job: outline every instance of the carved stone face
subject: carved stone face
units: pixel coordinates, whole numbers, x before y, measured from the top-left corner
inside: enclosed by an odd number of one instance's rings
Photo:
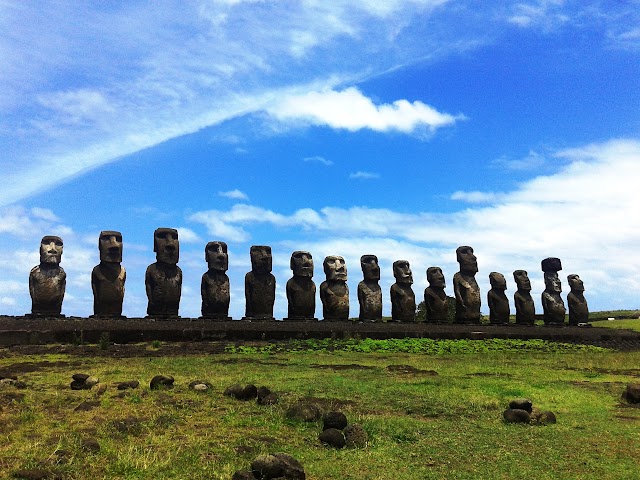
[[[157,261],[170,264],[177,264],[179,259],[179,247],[178,232],[176,229],[168,228],[157,228],[154,233],[154,252],[156,252],[156,257]]]
[[[306,277],[310,278],[313,277],[314,266],[312,256],[309,252],[305,251],[296,251],[292,253],[290,263],[290,267],[293,271],[293,275],[297,277]]]
[[[467,273],[478,273],[477,259],[475,255],[472,247],[468,246],[459,246],[456,251],[457,256],[457,260],[460,265],[460,271]]]
[[[40,262],[48,264],[58,264],[61,262],[61,258],[63,251],[63,242],[61,238],[57,236],[44,236],[41,241],[40,248]]]
[[[347,281],[347,270],[345,261],[343,257],[339,256],[327,256],[323,263],[324,270],[326,277],[327,281]]]
[[[99,239],[100,262],[117,263],[122,263],[122,258],[123,248],[122,233],[115,231],[101,231]]]
[[[505,290],[507,289],[506,280],[504,276],[500,273],[496,272],[491,272],[489,276],[490,282],[492,288],[498,290]]]
[[[430,286],[436,288],[444,288],[446,285],[444,275],[440,267],[429,267],[426,272],[428,281]]]
[[[393,270],[395,279],[397,283],[411,285],[413,282],[412,273],[410,267],[409,262],[405,260],[398,260],[393,263]]]
[[[227,244],[224,242],[218,241],[208,242],[205,248],[205,258],[209,269],[224,272],[228,271],[228,261]]]
[[[544,278],[545,282],[545,286],[546,290],[552,292],[556,293],[560,293],[562,290],[561,286],[561,282],[556,272],[551,272],[549,273],[545,272]]]
[[[579,276],[576,274],[572,274],[567,277],[568,281],[571,291],[577,292],[581,292],[585,290],[584,287],[583,283]]]
[[[250,248],[250,252],[252,267],[252,272],[259,274],[266,274],[272,272],[272,254],[271,247],[267,246],[253,246]]]
[[[377,256],[373,255],[363,255],[360,260],[361,266],[363,273],[364,280],[368,280],[375,281],[380,280],[380,269]]]
[[[516,284],[518,290],[525,291],[531,291],[531,284],[528,275],[527,271],[521,270],[517,270],[513,272],[513,273]]]

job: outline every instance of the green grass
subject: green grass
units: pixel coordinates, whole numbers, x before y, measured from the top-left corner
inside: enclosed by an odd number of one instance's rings
[[[594,327],[601,327],[632,330],[636,331],[640,331],[640,319],[630,319],[626,320],[620,320],[606,321],[608,320],[601,321],[591,322]]]
[[[365,479],[492,478],[580,478],[621,479],[636,478],[640,463],[640,410],[620,404],[620,395],[626,383],[639,381],[640,352],[623,353],[593,348],[573,349],[543,342],[498,343],[480,352],[474,341],[443,342],[424,353],[406,353],[372,341],[350,342],[339,347],[322,345],[266,354],[255,350],[219,355],[140,358],[82,358],[69,354],[28,356],[0,350],[0,370],[15,369],[26,362],[51,362],[19,376],[29,388],[0,387],[0,478],[9,478],[19,468],[51,469],[66,479],[230,479],[234,471],[247,467],[257,454],[284,451],[301,460],[310,479]],[[286,407],[307,396],[322,400],[327,407],[341,408],[351,422],[361,423],[370,435],[368,447],[361,449],[332,451],[317,442],[320,423],[305,424],[285,418]],[[504,424],[501,414],[511,398],[529,396],[537,407],[555,412],[559,423],[542,427]],[[266,385],[280,393],[280,405],[263,406],[222,396],[222,390],[232,383]],[[73,372],[92,373],[110,386],[99,398],[93,391],[72,391],[68,388]],[[173,375],[177,381],[173,390],[149,391],[148,380],[159,373]],[[111,382],[138,379],[142,387],[121,397]],[[195,378],[212,382],[212,392],[193,392],[186,387]],[[97,439],[102,449],[94,454],[83,450],[80,442],[90,437]],[[97,400],[99,405],[88,412],[73,412],[83,400]],[[415,347],[414,341],[396,341],[395,349]],[[410,368],[387,368],[402,365]]]

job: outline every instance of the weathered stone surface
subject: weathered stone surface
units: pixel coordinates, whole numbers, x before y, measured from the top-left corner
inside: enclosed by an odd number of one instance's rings
[[[531,424],[543,425],[554,424],[558,422],[554,413],[550,411],[541,411],[534,409],[531,415]]]
[[[298,460],[288,454],[280,453],[266,455],[261,455],[255,458],[251,465],[251,469],[255,478],[263,480],[270,480],[280,478],[287,480],[305,480],[306,476],[304,469]]]
[[[340,430],[344,429],[348,425],[347,419],[344,413],[336,411],[332,411],[325,414],[323,418],[323,430],[334,428]]]
[[[139,387],[139,381],[135,380],[129,380],[131,381],[117,382],[115,385],[118,390],[120,390],[135,389]]]
[[[346,321],[349,317],[349,290],[347,284],[347,268],[343,257],[339,256],[327,256],[324,260],[323,264],[326,280],[320,285],[320,296],[323,306],[323,316],[325,321]]]
[[[416,309],[415,296],[411,286],[413,282],[412,272],[408,261],[404,260],[398,260],[393,263],[393,271],[396,282],[390,287],[390,295],[392,307],[392,320],[398,322],[414,322]]]
[[[337,448],[337,449],[344,448],[346,444],[345,438],[343,434],[339,429],[333,428],[329,428],[324,430],[319,435],[319,440],[324,444]]]
[[[277,453],[273,455],[279,460],[281,464],[282,472],[281,476],[287,480],[306,480],[306,475],[304,469],[302,465],[298,460],[291,456],[285,453]]]
[[[255,480],[256,478],[251,471],[247,470],[238,470],[240,471],[236,471],[232,477],[232,480]]]
[[[318,405],[311,403],[299,402],[289,407],[286,413],[287,418],[305,422],[313,422],[318,420],[322,417],[323,413],[322,409]]]
[[[99,237],[98,244],[100,255],[100,264],[94,267],[91,277],[91,282],[94,299],[94,316],[121,317],[125,290],[126,270],[121,266],[123,249],[122,234],[116,231],[102,231]]]
[[[242,396],[244,388],[242,385],[238,384],[233,384],[225,389],[223,393],[224,396],[228,396],[236,398],[240,398]]]
[[[524,410],[531,414],[533,405],[531,400],[527,398],[519,398],[512,400],[509,404],[509,408],[512,409],[517,409]]]
[[[640,383],[633,384],[628,384],[623,395],[623,399],[629,403],[637,404],[640,403]]]
[[[252,400],[257,398],[257,394],[258,392],[257,387],[253,384],[247,384],[243,389],[241,396],[239,399],[244,400]]]
[[[574,274],[570,274],[567,278],[571,290],[567,297],[567,301],[569,312],[569,325],[574,325],[588,323],[589,319],[589,311],[587,302],[584,296],[584,286],[582,281],[578,275]]]
[[[359,320],[365,322],[377,322],[382,321],[382,291],[379,284],[380,276],[380,269],[377,256],[369,254],[361,256],[360,261],[364,279],[358,285],[357,293],[360,307]]]
[[[40,264],[32,269],[29,278],[29,289],[32,302],[32,309],[31,314],[35,316],[60,316],[64,296],[66,287],[66,274],[60,265],[63,248],[63,242],[61,238],[57,236],[44,236],[41,241],[40,248]]]
[[[480,292],[475,276],[478,271],[477,260],[474,254],[473,248],[469,246],[461,246],[456,249],[457,260],[460,266],[460,271],[455,274],[453,280],[454,290],[456,301],[456,323],[462,323],[479,324],[481,319],[480,309],[481,305]]]
[[[530,423],[530,414],[526,410],[516,409],[512,409],[510,408],[504,411],[503,416],[504,420],[508,423]]]
[[[362,426],[358,424],[350,424],[344,428],[343,433],[345,438],[346,446],[349,448],[363,448],[367,446],[368,440],[368,434]]]
[[[154,252],[156,252],[157,262],[148,266],[145,276],[145,283],[148,300],[147,315],[151,317],[177,317],[181,295],[182,279],[182,271],[177,264],[179,260],[179,248],[178,231],[171,228],[157,228],[154,233]]]
[[[208,242],[205,248],[205,259],[208,265],[208,271],[203,274],[201,282],[201,295],[202,301],[201,312],[203,318],[209,318],[215,320],[229,320],[228,312],[230,301],[230,284],[229,279],[226,273],[228,269],[228,252],[227,243],[220,241]]]
[[[560,294],[562,290],[561,283],[557,272],[562,269],[560,259],[553,257],[544,259],[541,263],[542,269],[544,273],[545,289],[542,295],[542,301],[544,316],[544,321],[545,325],[564,325],[566,309]]]
[[[516,270],[512,273],[517,286],[517,290],[514,295],[514,303],[516,311],[516,324],[521,325],[533,325],[535,322],[535,305],[531,295],[531,286],[528,274],[525,270]]]
[[[100,445],[98,441],[94,438],[86,438],[88,439],[83,439],[81,442],[81,448],[86,451],[90,452],[95,453],[100,451]]]
[[[489,276],[491,288],[487,295],[488,305],[490,312],[490,324],[508,324],[510,312],[509,302],[506,296],[505,292],[507,288],[505,278],[501,273],[495,272],[491,272]]]
[[[250,247],[252,270],[245,275],[245,298],[246,302],[245,315],[244,319],[251,320],[274,320],[273,311],[275,300],[276,280],[272,273],[272,252],[270,246],[254,246]]]
[[[262,397],[258,397],[257,402],[260,405],[275,405],[279,402],[279,398],[277,394],[278,393],[272,392]]]
[[[99,379],[91,376],[87,374],[83,374],[79,373],[72,376],[73,381],[71,382],[70,387],[73,390],[86,390],[90,389],[94,386],[99,383]]]
[[[77,373],[72,375],[72,379],[75,381],[82,382],[84,383],[90,376],[89,374],[79,373]]]
[[[14,387],[18,389],[23,389],[27,388],[27,384],[21,380],[17,380],[17,378],[4,378],[0,379],[0,386],[10,386]]]
[[[312,256],[309,252],[303,251],[296,251],[291,254],[290,267],[293,272],[293,277],[289,279],[286,285],[286,291],[288,303],[288,320],[311,320],[315,319],[316,297],[316,286],[312,279],[314,271],[314,265]]]
[[[208,390],[212,388],[212,384],[206,381],[200,380],[195,380],[191,382],[190,382],[188,386],[189,389],[199,391],[204,391]]]
[[[173,376],[157,375],[152,378],[150,382],[150,390],[161,389],[168,389],[173,388],[174,380]]]
[[[424,291],[424,297],[426,313],[426,321],[429,323],[446,323],[448,320],[448,303],[447,296],[444,290],[446,283],[441,267],[429,267],[426,272],[429,285]]]

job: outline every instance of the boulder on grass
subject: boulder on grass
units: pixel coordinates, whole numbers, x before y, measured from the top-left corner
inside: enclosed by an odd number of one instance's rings
[[[345,439],[347,448],[362,448],[366,447],[368,440],[368,434],[361,425],[357,424],[351,424],[344,428],[343,432]]]
[[[319,420],[322,416],[323,413],[321,408],[317,405],[312,403],[299,402],[289,407],[286,413],[287,418],[304,422],[313,422]]]
[[[509,404],[509,408],[512,409],[517,409],[524,410],[531,414],[532,410],[532,402],[530,399],[524,398],[519,398],[512,400]]]
[[[347,419],[344,413],[335,411],[325,413],[323,420],[323,430],[334,428],[340,430],[344,429],[347,425]]]
[[[634,404],[640,403],[640,382],[635,384],[628,384],[624,393],[623,394],[623,398],[626,402]]]
[[[324,444],[331,446],[338,449],[345,447],[346,443],[345,437],[341,431],[335,428],[328,428],[323,431],[318,437],[320,441]]]
[[[503,412],[503,416],[504,420],[508,423],[530,423],[530,414],[526,410],[518,409],[513,409],[509,408]]]
[[[150,382],[150,390],[163,389],[168,389],[173,388],[174,380],[173,376],[157,375],[152,378]]]

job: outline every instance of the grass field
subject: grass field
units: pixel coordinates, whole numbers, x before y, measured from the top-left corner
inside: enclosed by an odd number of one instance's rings
[[[541,342],[504,342],[504,347],[478,353],[478,342],[462,340],[421,354],[397,353],[398,347],[375,353],[311,350],[267,354],[249,348],[222,355],[133,358],[78,357],[70,346],[67,354],[22,355],[0,350],[0,372],[13,372],[28,385],[26,389],[0,385],[0,478],[12,478],[18,470],[30,468],[49,473],[49,478],[80,479],[229,479],[237,469],[248,468],[256,454],[285,451],[302,461],[309,479],[380,479],[409,480],[435,478],[535,479],[567,478],[636,479],[640,468],[640,410],[620,402],[620,395],[627,383],[640,381],[640,352],[621,353],[588,347],[561,347]],[[285,418],[286,407],[305,397],[345,413],[351,423],[361,423],[370,436],[367,448],[335,450],[322,446],[317,439],[322,423],[304,423]],[[502,413],[511,399],[524,396],[532,399],[536,407],[554,412],[559,420],[556,425],[536,426],[503,423]],[[280,393],[279,405],[263,406],[222,396],[224,388],[234,383],[265,385]],[[71,375],[79,371],[93,374],[109,387],[104,394],[69,390]],[[173,390],[150,391],[149,380],[156,374],[174,375],[176,381]],[[140,388],[122,393],[112,386],[113,381],[140,380]],[[188,390],[190,380],[205,379],[214,385],[208,392]],[[81,445],[86,439],[96,439],[101,450],[92,452]],[[94,402],[89,411],[73,411],[83,401]]]

